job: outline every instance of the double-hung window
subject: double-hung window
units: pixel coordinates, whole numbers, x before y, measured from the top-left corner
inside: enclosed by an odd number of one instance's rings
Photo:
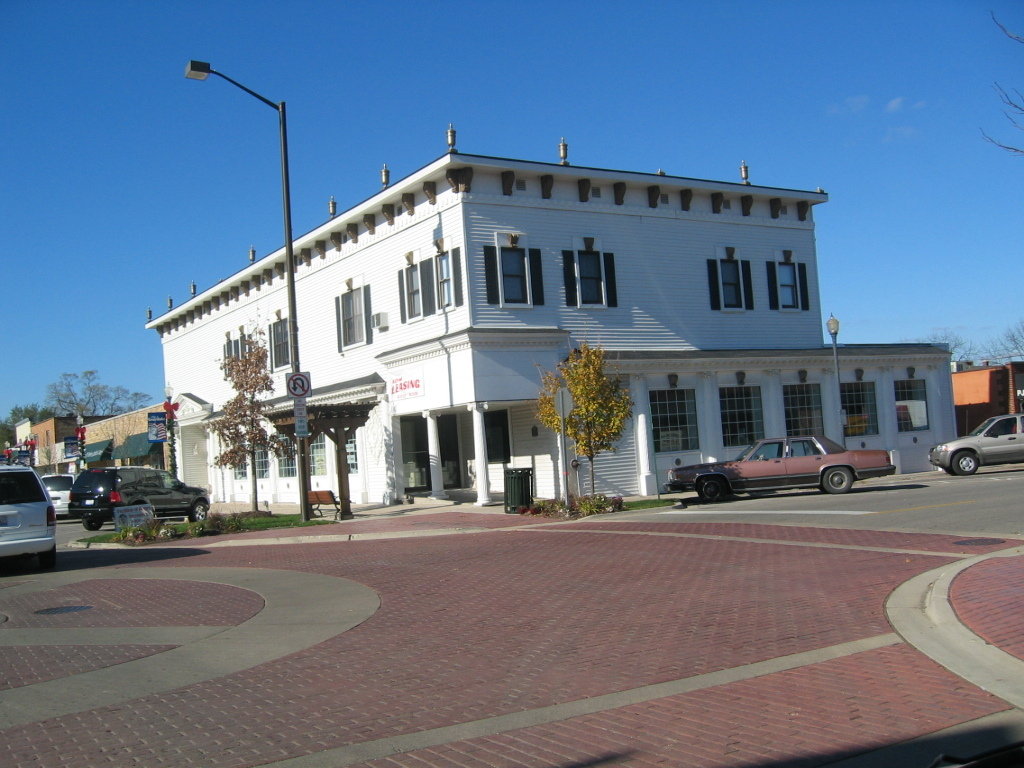
[[[460,248],[453,248],[449,251],[438,253],[434,259],[434,268],[436,279],[436,301],[438,309],[462,306],[463,302],[462,277],[460,254]]]
[[[442,308],[452,306],[454,302],[454,293],[453,288],[450,253],[445,252],[435,256],[435,262],[437,282],[437,298],[438,306]]]
[[[371,298],[369,285],[353,287],[353,280],[347,281],[348,290],[335,298],[337,345],[338,352],[342,352],[349,346],[372,343],[373,339]]]
[[[504,303],[529,304],[527,261],[525,248],[502,248],[500,253],[502,296]]]
[[[766,262],[767,279],[769,298],[769,308],[773,310],[794,309],[808,311],[810,306],[806,264],[792,261],[792,251],[786,250],[776,253],[776,260]]]
[[[602,253],[596,250],[587,249],[575,251],[563,250],[563,271],[566,300],[566,306],[617,306],[614,260],[614,253]]]
[[[288,365],[290,362],[289,349],[289,329],[288,318],[283,318],[270,325],[271,359],[271,367],[275,369],[281,367]]]
[[[412,261],[413,255],[409,254],[410,264],[398,272],[400,308],[400,316],[403,323],[413,319],[432,315],[436,312],[434,265],[434,258],[429,258],[416,263]]]
[[[342,320],[342,340],[345,347],[365,341],[365,319],[363,309],[363,289],[359,288],[348,291],[341,298]]]
[[[254,472],[257,479],[266,479],[270,477],[269,466],[269,452],[265,449],[257,449],[255,452]]]
[[[278,477],[283,478],[293,478],[297,476],[296,461],[293,444],[289,442],[286,447],[285,453],[278,457]]]
[[[499,247],[495,246],[484,246],[484,256],[487,303],[506,306],[535,306],[544,304],[544,298],[541,253],[539,249],[529,249],[518,246]]]
[[[310,455],[310,475],[327,475],[326,452],[326,443],[324,434],[320,433],[309,445]]]
[[[239,337],[234,339],[229,336],[226,340],[224,348],[224,359],[240,359],[244,356],[246,349],[246,338],[243,333],[239,333]]]
[[[731,247],[718,248],[719,258],[707,260],[709,295],[711,310],[754,310],[754,301],[750,260],[736,259],[735,248]]]
[[[420,281],[420,272],[418,264],[413,264],[406,268],[405,273],[405,295],[407,315],[410,319],[422,316],[421,292]]]

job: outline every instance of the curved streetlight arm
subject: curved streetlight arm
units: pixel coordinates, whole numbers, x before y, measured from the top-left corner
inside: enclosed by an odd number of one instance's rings
[[[301,372],[299,355],[296,290],[295,283],[296,265],[293,246],[286,113],[285,101],[275,103],[231,78],[213,69],[208,62],[190,60],[184,73],[187,79],[205,80],[213,73],[277,111],[279,115],[281,168],[286,272],[286,288],[289,317],[288,321],[289,335],[289,354],[292,373]],[[307,521],[311,518],[308,501],[309,481],[309,459],[307,449],[308,437],[297,437],[298,449],[299,503],[302,520]]]

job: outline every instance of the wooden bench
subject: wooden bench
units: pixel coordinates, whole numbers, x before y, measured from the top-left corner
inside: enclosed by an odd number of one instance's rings
[[[314,514],[318,516],[323,516],[322,507],[328,507],[333,509],[335,519],[340,518],[342,511],[341,505],[331,490],[310,490],[308,494],[308,500]]]

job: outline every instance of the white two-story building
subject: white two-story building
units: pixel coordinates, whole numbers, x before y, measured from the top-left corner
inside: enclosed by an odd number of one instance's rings
[[[818,432],[858,447],[890,449],[900,472],[927,470],[927,448],[955,434],[947,349],[936,344],[839,345],[837,376],[831,342],[823,344],[813,207],[828,200],[825,193],[462,154],[452,151],[295,240],[299,357],[313,384],[308,407],[341,428],[342,452],[321,432],[311,440],[311,488],[339,490],[335,463],[349,462],[349,495],[354,503],[389,501],[412,492],[444,497],[448,488],[472,488],[480,505],[502,490],[505,467],[532,467],[538,498],[562,494],[557,437],[538,423],[534,410],[542,371],[553,370],[580,341],[606,349],[610,371],[622,377],[635,403],[633,418],[614,451],[597,457],[597,491],[613,494],[655,494],[669,466],[731,457],[757,437]],[[185,482],[211,487],[214,500],[247,500],[250,471],[257,474],[261,499],[295,501],[298,497],[295,460],[263,455],[243,471],[216,469],[211,460],[220,450],[209,424],[233,393],[220,368],[224,356],[239,353],[242,337],[262,328],[270,350],[278,414],[291,407],[283,382],[290,371],[285,256],[283,247],[149,322],[163,344],[166,378],[178,404],[178,464]]]

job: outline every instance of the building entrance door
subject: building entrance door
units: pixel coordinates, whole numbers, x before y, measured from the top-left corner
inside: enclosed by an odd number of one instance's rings
[[[404,475],[404,486],[407,491],[425,490],[430,488],[429,457],[426,420],[419,416],[403,416],[400,420],[402,455],[402,463]]]

